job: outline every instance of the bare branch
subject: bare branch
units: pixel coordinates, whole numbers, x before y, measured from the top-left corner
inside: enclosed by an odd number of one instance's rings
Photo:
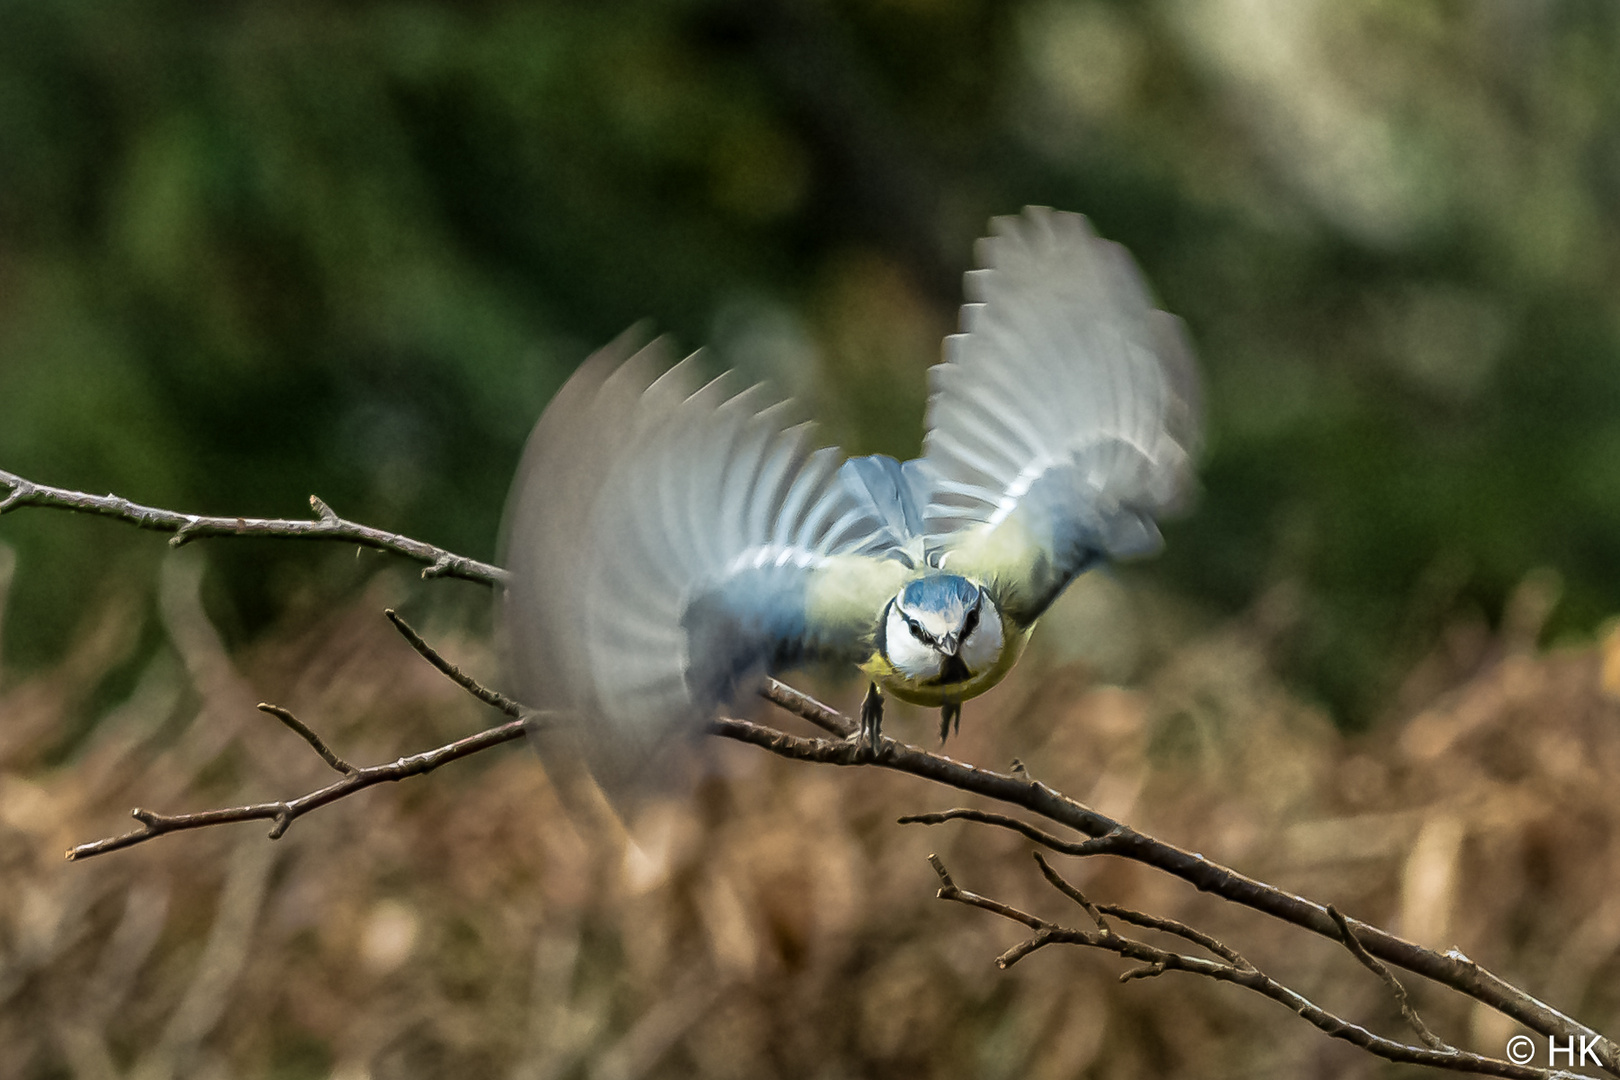
[[[789,712],[837,736],[848,737],[856,733],[857,727],[840,713],[811,697],[774,679],[767,679],[766,684],[760,691],[762,697]]]
[[[38,488],[35,484],[9,473],[0,472],[0,482],[9,485],[10,489],[5,498],[0,499],[0,515],[22,504],[24,500],[37,492]]]
[[[485,703],[516,719],[523,719],[530,711],[511,699],[484,686],[462,672],[431,647],[407,622],[392,609],[385,609],[385,615],[413,648],[446,677]]]
[[[114,518],[144,529],[173,533],[170,543],[177,547],[194,539],[224,536],[250,536],[339,540],[398,554],[424,564],[423,577],[451,577],[493,585],[503,585],[508,578],[505,570],[396,533],[388,532],[341,518],[319,498],[311,496],[311,505],[318,515],[314,520],[292,520],[205,516],[182,513],[141,505],[111,494],[101,496],[37,483],[0,469],[0,483],[10,491],[0,502],[0,514],[25,506],[53,508]]]
[[[130,847],[167,833],[251,820],[269,820],[274,823],[268,837],[278,839],[299,816],[380,783],[396,781],[430,772],[445,764],[524,737],[524,722],[515,720],[425,752],[397,759],[393,762],[354,770],[334,783],[290,801],[254,804],[178,815],[163,815],[136,807],[131,814],[144,828],[125,834],[75,846],[65,853],[68,860],[78,860]]]
[[[969,808],[955,808],[948,811],[903,816],[896,821],[900,824],[920,824],[933,825],[955,820],[965,820],[994,825],[1015,831],[1051,849],[1067,855],[1084,856],[1116,853],[1111,850],[1121,834],[1118,829],[1082,842],[1065,841],[1011,816]]]
[[[336,755],[316,733],[286,709],[264,702],[258,708],[276,717],[306,741],[344,779],[291,801],[254,804],[179,815],[165,815],[138,808],[131,812],[143,829],[74,847],[65,854],[69,860],[77,860],[129,847],[167,833],[252,820],[272,820],[270,839],[280,839],[296,817],[380,783],[426,774],[445,764],[524,737],[526,723],[533,720],[532,713],[461,672],[421,638],[403,619],[390,609],[385,613],[416,651],[443,674],[479,700],[514,718],[509,722],[428,751],[367,768],[357,768]]]
[[[272,704],[261,702],[256,708],[279,719],[288,727],[305,739],[323,760],[336,771],[343,774],[354,774],[358,770],[335,754],[314,731],[305,725],[290,711]]]
[[[1066,896],[1082,907],[1091,918],[1101,933],[1106,934],[1112,932],[1102,914],[1080,890],[1057,873],[1039,852],[1033,852],[1034,858],[1046,880]]]
[[[1023,924],[1037,931],[1057,930],[1057,925],[1002,903],[959,888],[953,881],[943,863],[937,855],[929,854],[928,860],[941,879],[942,885],[937,894],[939,899],[952,901],[982,909]]]
[[[269,839],[279,839],[297,818],[313,810],[377,784],[430,773],[445,764],[524,737],[528,717],[520,706],[458,671],[391,610],[388,616],[423,657],[473,696],[511,716],[514,720],[433,749],[376,766],[357,768],[336,755],[316,733],[285,708],[262,702],[258,708],[276,717],[306,741],[335,770],[344,774],[343,779],[290,801],[253,804],[178,815],[164,815],[136,807],[130,814],[144,827],[129,833],[79,845],[65,853],[68,860],[77,860],[126,848],[168,833],[252,820],[272,820]]]
[[[741,719],[720,718],[709,726],[714,734],[755,745],[788,759],[842,766],[874,765],[919,777],[1025,809],[1093,838],[1110,837],[1108,852],[1160,869],[1220,898],[1257,910],[1335,941],[1342,941],[1339,929],[1324,906],[1246,876],[1198,855],[1138,832],[1024,776],[994,772],[882,736],[873,753],[863,754],[856,741],[799,737]],[[1348,919],[1359,941],[1371,955],[1464,993],[1543,1035],[1581,1038],[1594,1047],[1606,1071],[1620,1077],[1620,1046],[1457,953],[1439,954],[1357,920]],[[1532,1070],[1497,1075],[1543,1076]]]
[[[998,966],[1006,968],[1033,952],[1052,944],[1070,944],[1112,952],[1140,963],[1120,975],[1120,982],[1156,977],[1170,971],[1180,971],[1242,986],[1280,1003],[1329,1036],[1344,1040],[1386,1060],[1519,1080],[1573,1080],[1574,1074],[1512,1063],[1506,1060],[1460,1051],[1450,1047],[1434,1048],[1413,1045],[1386,1038],[1328,1011],[1244,961],[1226,963],[1173,953],[1109,930],[1089,931],[1061,927],[1011,906],[958,887],[937,855],[928,858],[944,884],[938,897],[991,912],[1035,930],[1031,936],[996,959]],[[1238,953],[1208,935],[1172,921],[1127,912],[1109,905],[1098,906],[1130,922],[1133,915],[1145,924],[1183,936],[1224,957],[1237,957]]]
[[[1100,904],[1096,907],[1102,914],[1114,916],[1122,921],[1148,929],[1157,930],[1177,936],[1196,944],[1220,957],[1240,970],[1254,970],[1254,966],[1234,949],[1208,934],[1175,920],[1151,915],[1113,904]]]
[[[1434,1049],[1450,1051],[1454,1049],[1437,1037],[1421,1018],[1412,1005],[1404,987],[1382,962],[1369,954],[1359,941],[1347,918],[1330,904],[1326,910],[1339,928],[1344,945],[1362,964],[1379,977],[1396,1001],[1403,1018],[1425,1044]]]

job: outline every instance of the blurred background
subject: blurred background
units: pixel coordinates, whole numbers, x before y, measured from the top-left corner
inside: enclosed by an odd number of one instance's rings
[[[1087,579],[1043,625],[1038,655],[964,719],[961,755],[995,766],[1017,754],[1053,783],[1180,842],[1441,947],[1454,943],[1595,1024],[1615,1019],[1620,813],[1607,791],[1620,669],[1600,644],[1620,595],[1620,8],[1584,0],[1340,0],[687,0],[631,3],[0,3],[0,467],[36,480],[193,512],[298,518],[315,492],[346,516],[491,560],[506,487],[528,428],[575,364],[637,320],[800,397],[851,452],[917,452],[925,383],[988,218],[1036,202],[1082,212],[1134,253],[1165,307],[1186,319],[1207,379],[1210,437],[1201,502],[1158,561]],[[128,805],[174,810],[288,795],[322,781],[320,762],[250,708],[260,698],[294,707],[357,760],[384,760],[491,722],[426,673],[377,615],[397,604],[472,669],[493,677],[486,590],[419,580],[385,556],[311,544],[208,541],[171,557],[161,538],[93,519],[25,509],[0,523],[0,1076],[882,1075],[902,1067],[963,1076],[1367,1074],[1377,1068],[1234,989],[1159,981],[1114,988],[1107,958],[1042,956],[1004,976],[989,964],[1012,930],[934,903],[926,851],[955,852],[967,887],[1038,901],[1026,852],[1005,837],[889,825],[946,797],[895,777],[818,776],[742,754],[641,869],[605,864],[562,822],[535,762],[518,751],[321,812],[269,846],[256,830],[176,838],[77,867],[56,862],[63,846],[120,829]],[[1096,868],[1097,897],[1209,920],[1370,1023],[1389,1008],[1342,957],[1291,950],[1277,928],[1228,915],[1130,868]],[[1450,1037],[1498,1053],[1509,1029],[1437,997]]]

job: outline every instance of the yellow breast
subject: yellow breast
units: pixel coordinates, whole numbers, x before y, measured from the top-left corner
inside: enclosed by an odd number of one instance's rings
[[[937,707],[949,703],[959,703],[977,696],[999,683],[1018,660],[1028,639],[1030,628],[1019,629],[1003,616],[1002,621],[1004,645],[996,661],[991,667],[964,681],[943,684],[919,682],[907,677],[895,669],[880,653],[874,652],[870,659],[860,669],[886,692],[905,702],[922,706]]]

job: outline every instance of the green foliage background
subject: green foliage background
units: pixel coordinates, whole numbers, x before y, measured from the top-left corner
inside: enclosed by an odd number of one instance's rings
[[[916,451],[925,371],[953,322],[959,278],[988,217],[1035,201],[1081,211],[1134,252],[1168,308],[1187,319],[1208,375],[1211,433],[1204,501],[1150,573],[1211,615],[1238,611],[1280,588],[1299,619],[1284,663],[1349,724],[1374,716],[1396,674],[1460,608],[1497,613],[1509,589],[1533,568],[1554,568],[1567,586],[1555,629],[1585,633],[1620,603],[1620,9],[1590,0],[1064,3],[1053,0],[688,0],[612,3],[112,3],[0,0],[0,466],[32,478],[200,512],[296,516],[314,491],[348,516],[492,558],[505,486],[529,425],[576,362],[639,318],[809,399],[832,437],[857,450]],[[20,561],[5,633],[10,657],[26,666],[54,655],[113,583],[147,579],[162,543],[114,526],[31,510],[0,522]],[[217,614],[237,639],[255,633],[302,589],[342,587],[372,565],[298,546],[215,544]]]

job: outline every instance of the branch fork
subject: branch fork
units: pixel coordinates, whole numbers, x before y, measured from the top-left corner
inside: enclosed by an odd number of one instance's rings
[[[1385,982],[1423,1046],[1381,1036],[1329,1011],[1261,971],[1231,947],[1208,934],[1179,922],[1113,905],[1093,904],[1080,890],[1064,879],[1038,851],[1033,855],[1048,883],[1091,916],[1095,930],[1068,928],[958,886],[937,854],[927,857],[942,883],[937,897],[992,913],[1031,929],[1031,935],[996,958],[997,967],[1005,969],[1034,952],[1052,944],[1067,944],[1107,951],[1139,963],[1118,975],[1121,983],[1157,977],[1173,970],[1240,985],[1282,1004],[1327,1035],[1348,1042],[1389,1061],[1520,1080],[1553,1080],[1574,1075],[1463,1051],[1441,1041],[1420,1018],[1397,979],[1361,946],[1349,922],[1333,908],[1347,950]],[[1215,955],[1216,960],[1174,952],[1114,931],[1105,920],[1106,914],[1126,923],[1181,938]]]

